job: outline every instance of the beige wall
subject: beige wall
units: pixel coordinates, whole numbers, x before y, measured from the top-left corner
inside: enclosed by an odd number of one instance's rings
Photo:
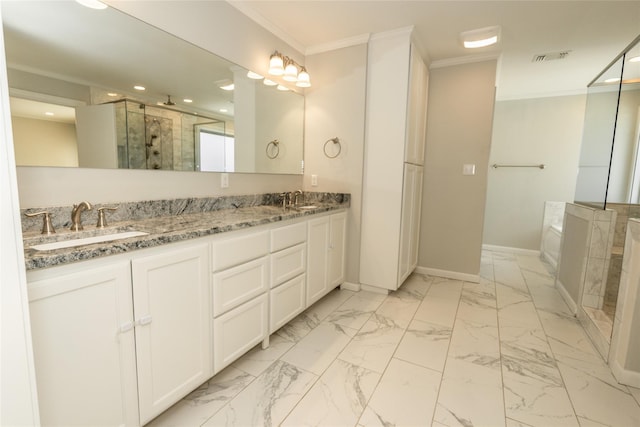
[[[542,170],[535,168],[511,168],[489,169],[483,244],[534,250],[539,250],[545,201],[573,201],[581,142],[586,99],[586,95],[576,95],[522,100],[501,101],[496,103],[489,164],[545,164],[546,168]]]
[[[360,249],[360,238],[364,136],[367,45],[363,44],[329,52],[308,56],[307,61],[308,68],[313,71],[313,86],[307,90],[305,122],[305,167],[304,190],[311,191],[342,192],[351,193],[351,208],[349,212],[349,221],[347,277],[347,282],[358,283]],[[342,150],[338,158],[330,159],[323,154],[323,146],[328,139],[337,137],[341,140]],[[311,186],[311,175],[318,175],[318,187]]]
[[[495,87],[496,60],[432,69],[430,74],[423,202],[419,256],[418,263],[420,267],[473,275],[479,274],[487,178],[487,171],[490,146]],[[476,164],[476,174],[472,176],[462,176],[463,164]]]
[[[74,124],[32,119],[20,117],[12,117],[12,125],[16,165],[42,165],[74,167],[78,165],[78,157],[75,128]]]

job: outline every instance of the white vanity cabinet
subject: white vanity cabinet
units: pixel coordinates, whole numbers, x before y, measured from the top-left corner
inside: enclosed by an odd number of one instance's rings
[[[309,219],[308,228],[307,295],[306,297],[308,307],[344,281],[345,270],[346,226],[347,217],[345,212],[335,214],[310,220]]]
[[[33,272],[28,275],[31,321],[42,425],[143,425],[212,376],[210,351],[209,260],[208,242],[173,245],[141,252],[134,257],[118,256]]]
[[[210,327],[208,243],[199,243],[169,250],[156,254],[132,259],[133,296],[134,307],[140,422],[145,424],[212,376],[210,349],[211,336]]]
[[[135,350],[130,266],[128,261],[121,261],[105,266],[73,270],[65,267],[55,269],[49,277],[41,276],[29,284],[30,315],[41,424],[66,426],[125,425],[133,426],[139,424]]]
[[[306,243],[307,237],[307,221],[301,221],[292,224],[276,228],[271,231],[271,265],[269,333],[273,333],[292,319],[306,308],[306,279],[307,247]]]
[[[263,229],[260,231],[248,230],[215,240],[212,244],[212,258],[213,274],[212,287],[213,309],[213,369],[216,374],[258,343],[267,339],[269,333],[268,328],[269,250],[269,231]]]
[[[422,199],[422,186],[428,79],[427,68],[412,42],[410,30],[399,30],[373,35],[369,43],[368,62],[366,135],[364,171],[360,264],[360,284],[391,290],[397,289],[417,265],[418,242]]]

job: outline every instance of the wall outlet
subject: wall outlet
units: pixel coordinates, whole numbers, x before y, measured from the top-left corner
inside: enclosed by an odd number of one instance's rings
[[[475,175],[475,164],[464,164],[463,167],[463,175]]]
[[[315,175],[311,175],[311,186],[318,186],[318,176],[314,174]]]
[[[221,173],[220,178],[220,184],[221,188],[228,188],[229,186],[229,177],[228,173]]]

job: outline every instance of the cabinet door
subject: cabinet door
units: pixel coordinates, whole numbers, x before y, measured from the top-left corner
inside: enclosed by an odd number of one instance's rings
[[[30,314],[40,413],[42,425],[91,426],[139,425],[137,395],[130,264],[126,261],[103,267],[29,283]]]
[[[178,249],[173,249],[159,254],[137,259],[132,262],[134,306],[136,325],[136,342],[140,414],[140,423],[144,424],[194,389],[210,377],[212,373],[210,351],[211,346],[208,271],[208,247],[205,243]]]
[[[214,319],[214,372],[218,372],[230,364],[268,336],[268,321],[269,315],[267,294],[265,293]]]
[[[345,278],[346,262],[345,258],[346,252],[346,238],[347,216],[345,212],[330,216],[330,232],[328,274],[329,290],[343,283]]]
[[[305,287],[305,274],[301,275],[275,288],[270,290],[270,308],[269,333],[273,333],[283,326],[306,308]]]
[[[421,210],[422,167],[405,163],[405,169],[403,187],[402,218],[400,232],[400,250],[397,287],[399,287],[403,282],[415,268],[417,264],[417,259],[419,235],[420,214]]]
[[[420,56],[412,44],[411,48],[409,78],[409,89],[407,107],[407,123],[405,153],[405,162],[421,165],[424,163],[424,144],[426,121],[427,82],[428,82],[427,68]]]
[[[308,244],[307,259],[307,306],[311,305],[327,293],[329,289],[328,284],[328,265],[329,257],[328,250],[330,239],[330,225],[329,216],[315,219],[309,221],[308,226],[308,236],[307,240]]]

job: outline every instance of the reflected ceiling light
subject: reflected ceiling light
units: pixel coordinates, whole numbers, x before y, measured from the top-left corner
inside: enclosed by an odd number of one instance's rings
[[[603,81],[606,83],[616,83],[620,81],[622,79],[618,78],[610,78]]]
[[[296,82],[296,86],[301,87],[309,87],[311,86],[309,74],[304,67],[289,57],[283,55],[276,50],[270,57],[269,66],[269,74],[277,76],[282,76],[283,80],[290,82]]]
[[[278,83],[271,80],[265,78],[263,82],[264,85],[271,86],[276,86],[277,84]]]
[[[500,26],[493,26],[467,31],[460,33],[460,38],[465,48],[473,49],[474,48],[479,48],[489,46],[497,43],[500,36]]]
[[[636,56],[631,58],[630,57],[629,62],[640,62],[640,56]]]
[[[282,91],[288,91],[290,90],[286,87],[282,85],[277,85],[277,90]]]
[[[186,98],[182,100],[184,101],[183,102],[187,103],[191,103],[194,101],[191,99]]]
[[[54,116],[54,113],[52,112],[45,112],[44,114],[47,116]]]
[[[224,108],[221,108],[219,111],[223,113],[229,112],[228,111],[228,110]]]
[[[234,90],[234,83],[228,83],[230,84],[226,84],[218,87],[221,87],[219,88],[226,91],[230,91]]]
[[[106,94],[110,97],[114,97],[118,96],[118,94],[113,92],[110,92]]]
[[[145,86],[137,85],[133,87],[135,90],[142,91],[146,90]]]
[[[84,6],[92,9],[101,10],[106,9],[108,6],[104,3],[100,1],[96,0],[76,0],[76,2]]]
[[[247,77],[251,79],[258,80],[262,79],[265,77],[261,75],[252,71],[248,71],[247,73]]]

